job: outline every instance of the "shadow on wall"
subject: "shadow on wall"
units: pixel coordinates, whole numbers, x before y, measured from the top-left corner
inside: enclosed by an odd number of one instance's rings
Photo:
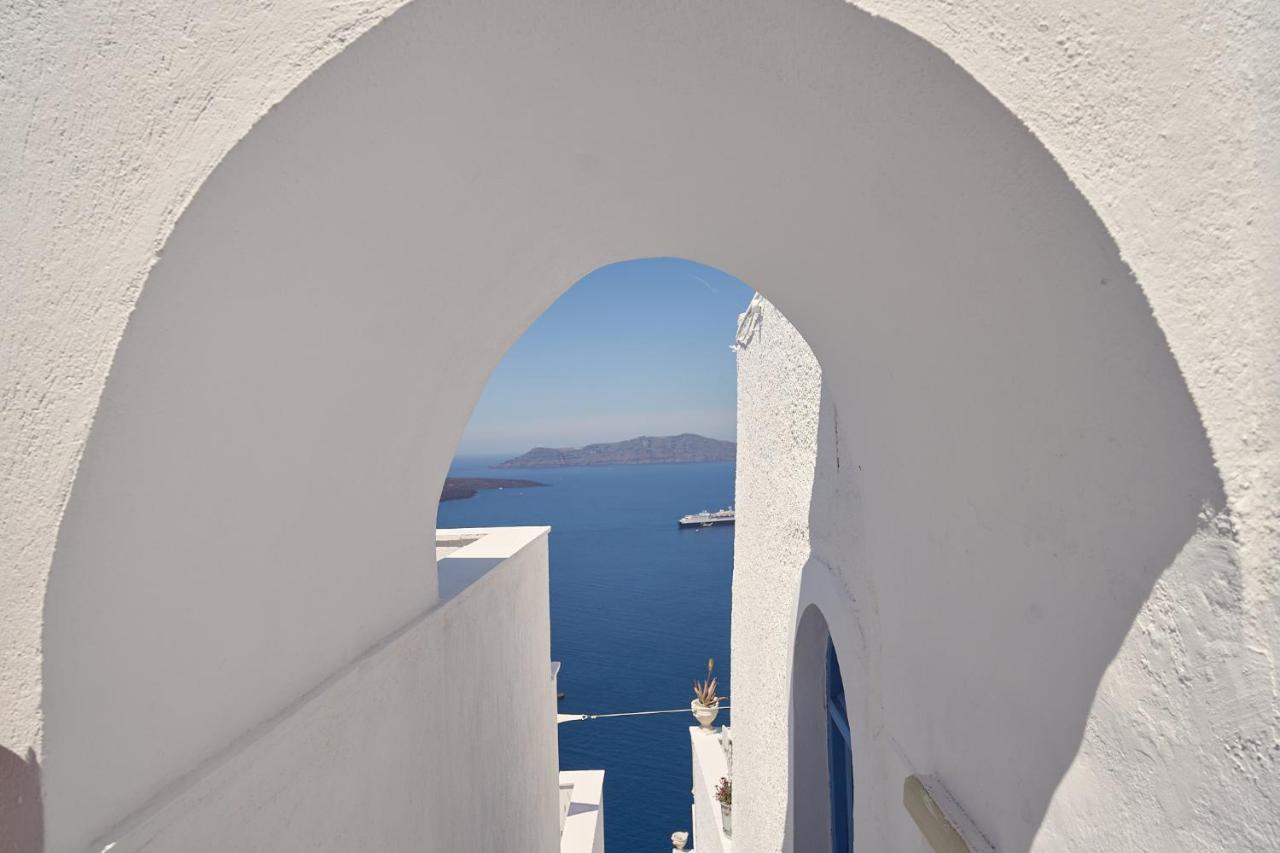
[[[855,761],[855,827],[872,848],[905,843],[894,834],[913,830],[900,803],[902,761],[914,772],[936,774],[1000,851],[1029,850],[1057,788],[1080,748],[1099,684],[1160,577],[1225,498],[1198,413],[1142,294],[1108,240],[1101,258],[1088,261],[1099,274],[1046,294],[1049,285],[1027,275],[1012,299],[981,289],[983,330],[935,328],[943,338],[970,335],[976,343],[955,343],[949,363],[896,369],[887,383],[863,369],[826,358],[810,519],[812,551],[800,594],[794,666],[796,690],[821,662],[812,656],[830,620],[838,651],[864,695],[850,698],[855,747],[870,753]],[[791,814],[796,834],[808,825],[826,826],[825,814],[802,815],[825,801],[793,777]],[[818,571],[827,576],[823,614],[807,608]],[[793,703],[792,729],[818,725]],[[804,744],[793,742],[792,773],[804,766]],[[825,754],[813,754],[807,766],[825,768]],[[929,335],[934,322],[926,315],[919,333]],[[796,851],[818,842],[796,836]]]
[[[505,558],[469,557],[450,557],[440,561],[438,571],[439,597],[441,605],[459,595],[474,583],[503,562]]]
[[[29,750],[25,760],[10,750],[0,747],[0,853],[41,853],[44,845],[43,816],[41,793],[40,766],[33,751]]]

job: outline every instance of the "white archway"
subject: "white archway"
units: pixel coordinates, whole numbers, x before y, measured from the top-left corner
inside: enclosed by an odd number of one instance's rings
[[[824,699],[827,675],[825,668],[827,644],[834,641],[825,618],[818,606],[811,604],[798,616],[791,671],[790,698],[790,731],[791,785],[788,794],[788,836],[791,840],[790,849],[823,851],[831,849],[831,799],[829,795],[830,769],[828,757],[826,705]],[[859,774],[855,759],[855,777]]]
[[[727,270],[768,294],[804,332],[824,366],[835,407],[856,415],[842,440],[865,466],[859,548],[873,566],[903,551],[901,520],[910,520],[909,565],[947,553],[981,564],[987,578],[1015,584],[1025,566],[1119,571],[1117,620],[1064,662],[1082,706],[1150,582],[1185,541],[1202,504],[1221,505],[1220,488],[1194,406],[1145,300],[1090,206],[1024,126],[942,53],[893,25],[835,2],[658,11],[612,4],[411,4],[310,77],[229,154],[184,214],[147,286],[119,350],[59,536],[45,609],[46,804],[52,849],[87,839],[427,605],[435,594],[429,526],[450,453],[490,370],[529,322],[582,273],[618,258],[665,255],[693,258]],[[979,808],[998,814],[1021,769],[1012,758]],[[1075,613],[1100,591],[1068,588]],[[964,603],[982,612],[981,583]],[[1035,826],[1007,830],[1015,847]]]

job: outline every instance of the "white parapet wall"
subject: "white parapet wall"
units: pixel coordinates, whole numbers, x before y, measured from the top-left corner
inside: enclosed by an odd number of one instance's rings
[[[692,790],[693,844],[697,853],[732,853],[733,845],[731,833],[725,833],[720,804],[716,797],[716,789],[721,779],[730,778],[730,770],[724,749],[720,729],[705,729],[695,726],[690,728],[693,785]]]
[[[560,819],[560,853],[604,853],[604,807],[603,796],[604,770],[572,770],[559,772],[559,781],[561,814]]]
[[[152,803],[99,838],[89,849],[125,853],[199,853],[203,851],[502,850],[557,851],[555,698],[549,663],[547,527],[439,531],[441,603],[333,675],[314,690],[183,779],[163,789]]]

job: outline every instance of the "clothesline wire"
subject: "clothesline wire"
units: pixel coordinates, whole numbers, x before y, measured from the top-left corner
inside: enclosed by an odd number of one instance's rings
[[[607,718],[654,715],[659,714],[682,713],[691,713],[690,709],[686,707],[674,709],[600,714],[562,714],[561,716],[589,720]],[[718,706],[718,710],[728,710],[729,706]]]

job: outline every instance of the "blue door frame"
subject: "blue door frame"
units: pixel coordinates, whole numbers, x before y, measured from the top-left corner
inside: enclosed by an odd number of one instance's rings
[[[842,676],[833,644],[829,639],[826,656],[827,682],[826,701],[828,721],[828,756],[832,849],[833,853],[853,853],[853,783],[851,738]]]

